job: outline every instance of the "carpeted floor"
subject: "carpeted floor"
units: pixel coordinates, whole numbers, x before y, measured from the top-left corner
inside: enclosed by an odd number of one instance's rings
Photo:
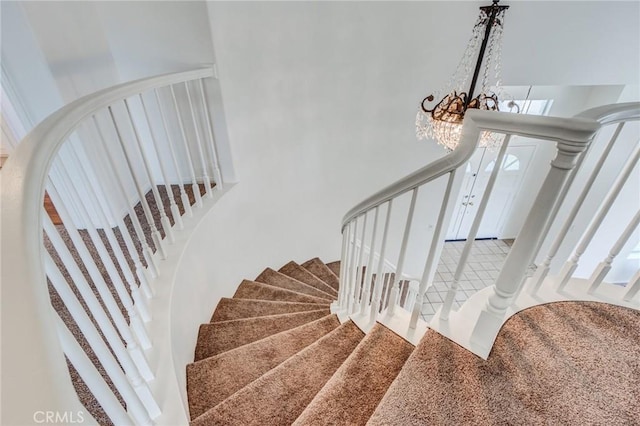
[[[188,396],[192,425],[366,425],[549,424],[640,424],[640,312],[600,303],[567,302],[538,306],[519,313],[505,324],[487,361],[481,359],[433,331],[429,331],[416,348],[378,323],[365,337],[350,320],[339,326],[335,316],[327,315],[282,331],[271,323],[323,310],[310,310],[316,305],[294,300],[307,295],[292,291],[292,282],[279,278],[267,285],[244,280],[233,299],[223,299],[212,316],[212,323],[230,326],[224,338],[224,349],[206,358],[199,348],[212,338],[201,332],[194,362],[187,367]],[[340,263],[327,267],[317,258],[300,265],[291,262],[280,269],[279,273],[294,275],[308,283],[320,280],[333,288]],[[242,325],[243,320],[264,331],[251,330],[254,337],[247,337]],[[316,278],[300,272],[301,267]]]
[[[562,302],[534,307],[515,315],[503,327],[487,361],[483,361],[437,333],[429,331],[409,359],[368,423],[373,425],[480,424],[486,425],[503,424],[623,425],[640,424],[640,312],[634,310],[598,303],[576,302]]]

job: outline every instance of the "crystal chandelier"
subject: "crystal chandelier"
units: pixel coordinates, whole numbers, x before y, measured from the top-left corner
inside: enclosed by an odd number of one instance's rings
[[[456,148],[460,139],[464,114],[468,108],[497,111],[499,102],[497,93],[500,83],[501,44],[505,11],[510,6],[498,6],[499,0],[493,0],[493,5],[480,7],[480,14],[474,26],[472,35],[462,58],[446,87],[442,90],[426,97],[422,102],[416,118],[416,132],[418,139],[434,139],[450,151]],[[480,139],[480,147],[494,147],[500,145],[503,135],[483,132]],[[468,91],[464,92],[475,60],[475,66]],[[480,92],[477,96],[474,92],[482,71]],[[493,82],[493,90],[489,87]]]

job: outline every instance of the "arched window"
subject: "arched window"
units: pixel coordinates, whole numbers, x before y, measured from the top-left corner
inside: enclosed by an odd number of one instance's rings
[[[501,171],[516,171],[520,170],[520,162],[517,156],[511,154],[507,154],[502,166]],[[495,165],[496,160],[492,160],[485,169],[485,173],[486,172],[490,173],[493,169]]]

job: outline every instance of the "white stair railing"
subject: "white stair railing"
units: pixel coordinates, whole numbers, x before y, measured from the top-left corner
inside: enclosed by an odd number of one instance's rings
[[[351,272],[341,276],[341,285],[347,287],[355,300],[349,301],[341,296],[332,309],[344,318],[349,317],[365,329],[378,319],[412,342],[417,343],[428,325],[419,319],[421,306],[426,289],[431,285],[444,240],[443,232],[447,227],[461,183],[461,174],[455,172],[468,161],[474,151],[481,132],[486,131],[503,134],[505,138],[466,243],[453,276],[453,282],[441,309],[431,321],[431,325],[485,358],[501,325],[506,318],[508,309],[519,294],[528,270],[548,233],[553,222],[583,160],[590,143],[604,123],[622,123],[638,115],[639,103],[604,106],[597,116],[583,115],[568,119],[470,110],[465,117],[460,145],[451,153],[374,194],[350,210],[343,219],[343,269]],[[452,317],[452,305],[488,201],[512,135],[556,142],[557,151],[543,184],[494,284],[467,303]],[[395,310],[399,293],[399,284],[414,228],[432,226],[427,221],[413,218],[418,192],[423,196],[428,196],[430,205],[439,206],[429,241],[420,243],[430,248],[424,256],[424,267],[414,307],[410,317]],[[386,251],[390,237],[399,242],[398,268],[394,277],[388,308],[379,318],[375,309],[381,306],[378,295],[384,300],[383,289],[375,283],[372,298],[362,286],[362,282],[354,272],[371,266],[371,262],[367,263],[355,256],[357,249],[356,239],[363,240],[365,235],[371,237],[370,247],[376,247],[380,243],[382,256],[389,256]],[[402,228],[394,235],[390,235],[389,222],[391,202],[410,192],[411,198]],[[373,220],[375,229],[367,229],[366,216],[387,208],[387,219],[381,229],[377,229],[380,221]],[[428,186],[439,178],[446,179],[446,188],[438,200]],[[346,304],[359,303],[360,309],[357,315]],[[366,228],[359,230],[360,236],[351,230],[362,226]],[[472,304],[478,307],[473,309],[462,309]],[[382,272],[380,260],[377,275]],[[603,156],[607,155],[611,148],[607,147]],[[638,291],[635,286],[628,291]],[[382,235],[382,242],[375,241]],[[462,319],[465,315],[474,317]]]
[[[15,366],[22,374],[3,378],[5,385],[13,387],[15,406],[3,406],[3,418],[14,424],[30,423],[35,410],[69,411],[77,405],[63,353],[87,385],[111,423],[150,425],[162,414],[164,402],[155,393],[152,385],[159,375],[168,375],[169,371],[155,371],[158,349],[149,333],[152,316],[153,297],[159,290],[154,281],[159,275],[164,261],[172,251],[168,249],[185,226],[179,208],[188,216],[194,215],[189,195],[193,196],[196,210],[213,204],[202,200],[201,185],[210,200],[223,183],[204,82],[214,77],[211,68],[147,78],[109,88],[74,101],[48,117],[23,139],[3,169],[2,236],[2,273],[3,315],[20,325],[21,335],[3,332],[3,359],[18,359],[25,353],[36,353]],[[188,108],[192,127],[187,134],[179,105]],[[45,189],[56,211],[42,208]],[[149,99],[156,103],[158,118],[150,107]],[[183,137],[174,147],[174,133]],[[180,191],[180,206],[172,190]],[[193,160],[199,161],[201,167],[196,171]],[[175,87],[184,87],[186,92],[176,92]],[[175,121],[167,120],[170,113],[175,115]],[[164,200],[160,188],[167,194]]]
[[[588,110],[579,116],[597,120],[603,128],[615,126],[612,136],[607,140],[602,153],[591,170],[587,170],[588,175],[574,203],[567,216],[563,221],[543,261],[529,283],[528,293],[539,298],[547,297],[557,300],[576,298],[584,298],[604,301],[634,308],[638,303],[633,301],[639,289],[638,281],[640,270],[634,274],[624,286],[604,285],[615,260],[640,225],[640,212],[636,212],[630,219],[613,244],[604,260],[596,265],[581,265],[592,270],[590,277],[586,280],[574,280],[574,274],[580,265],[583,255],[594,244],[603,245],[594,239],[605,223],[611,210],[626,186],[635,184],[630,176],[637,176],[637,169],[640,158],[640,138],[639,134],[624,134],[623,130],[629,128],[628,123],[640,120],[639,104],[622,104]],[[567,243],[569,232],[574,225],[585,204],[585,200],[591,195],[602,173],[615,159],[610,155],[615,145],[624,145],[630,152],[621,166],[618,162],[610,168],[617,170],[616,176],[591,217],[585,230],[579,230],[579,240],[557,274],[550,274],[552,261],[556,258],[562,246]],[[640,206],[640,197],[636,197],[636,204]]]

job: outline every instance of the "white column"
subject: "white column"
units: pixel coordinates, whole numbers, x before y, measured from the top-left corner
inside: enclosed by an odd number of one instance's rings
[[[588,194],[594,182],[603,166],[619,135],[625,123],[624,122],[619,124],[600,157],[588,179],[585,183],[583,189],[574,204],[569,214],[554,240],[542,264],[538,266],[532,280],[533,285],[530,288],[529,293],[533,295],[537,292],[547,276],[550,270],[550,265],[557,253],[570,229]],[[563,187],[561,196],[558,203],[554,207],[554,213],[557,213],[565,196],[569,189],[572,179],[578,171],[574,170],[569,182]],[[578,169],[588,153],[587,150],[579,159],[576,169]],[[551,226],[551,220],[546,227],[545,236]],[[538,250],[543,241],[541,240],[538,245]]]
[[[167,255],[163,245],[161,236],[155,224],[155,222],[149,206],[146,199],[146,195],[141,186],[135,173],[133,165],[116,121],[111,107],[108,107],[108,109],[113,125],[117,135],[117,138],[123,153],[133,181],[139,197],[146,219],[151,230],[152,238],[157,251],[159,252],[162,259],[166,259]]]
[[[640,289],[640,269],[630,280],[627,286],[629,289],[623,298],[624,301],[631,302],[634,297],[639,293]]]
[[[148,124],[155,155],[159,165],[164,185],[170,204],[170,209],[174,222],[179,229],[183,228],[182,219],[169,181],[167,177],[166,168],[159,153],[158,145],[158,141],[150,119],[144,99],[140,93],[139,95],[140,101],[142,106],[145,118]],[[170,242],[174,243],[173,231],[171,230],[168,235]],[[170,223],[169,224],[169,228],[171,228]],[[162,211],[164,212],[164,206]]]
[[[521,230],[518,235],[508,255],[495,283],[491,288],[486,305],[481,312],[472,333],[471,340],[481,346],[486,346],[489,342],[493,342],[502,324],[502,320],[507,309],[517,295],[523,278],[537,248],[538,239],[542,237],[542,232],[554,206],[560,194],[559,188],[562,188],[576,164],[578,157],[588,146],[590,140],[586,142],[557,141],[557,155],[551,163],[551,168],[546,177]]]
[[[375,322],[381,308],[383,285],[383,275],[387,240],[393,200],[389,200],[387,208],[385,223],[383,230],[383,234],[378,265],[374,281],[374,290],[370,310],[370,321]]]
[[[148,381],[154,378],[142,349],[135,340],[119,307],[90,254],[81,238],[73,226],[66,228],[76,250],[112,320],[112,324],[86,280],[69,249],[47,214],[43,221],[45,231],[58,255],[94,317],[111,345],[115,343],[123,350],[124,362],[132,360],[135,364],[135,373],[140,372]],[[66,210],[59,204],[57,209],[61,216],[66,215]],[[51,197],[57,196],[54,190],[50,188]],[[120,335],[126,344],[126,350],[120,339]]]
[[[418,188],[414,188],[412,191],[411,201],[404,230],[404,233],[400,249],[399,259],[397,264],[397,268],[395,272],[395,276],[391,283],[391,290],[389,298],[389,302],[386,316],[391,317],[394,313],[395,306],[398,301],[399,295],[399,284],[402,277],[403,270],[407,247],[415,208],[416,200],[418,192]]]
[[[634,216],[619,238],[613,246],[605,260],[598,265],[591,276],[589,280],[590,285],[588,291],[591,294],[595,292],[613,266],[612,265],[615,258],[620,252],[640,223],[640,209]]]
[[[350,304],[349,315],[355,312],[359,306],[359,301],[362,294],[363,287],[366,283],[363,283],[364,269],[364,254],[365,250],[364,241],[367,225],[367,221],[368,213],[363,214],[364,220],[360,240],[360,250],[356,267],[356,272],[355,289],[352,300]]]
[[[210,178],[208,174],[206,160],[201,140],[199,127],[197,121],[192,99],[189,88],[188,82],[184,82],[185,90],[186,92],[194,130],[196,138],[196,144],[201,165],[203,173],[203,179],[207,196],[210,198],[213,196],[211,186],[211,182]]]
[[[157,89],[154,89],[157,104],[159,108],[164,130],[166,136],[174,168],[178,179],[178,183],[180,190],[181,201],[186,215],[192,218],[193,214],[190,201],[185,190],[186,184],[182,177],[182,173],[178,164],[177,158],[173,144],[173,141],[167,125],[167,118]],[[182,229],[182,224],[178,223],[179,229]],[[179,212],[177,214],[179,217]]]
[[[558,278],[558,291],[562,290],[566,285],[576,269],[581,256],[585,252],[596,233],[623,187],[634,168],[640,158],[640,146],[637,146],[632,154],[617,177],[609,192],[603,201],[597,213],[590,223],[586,231],[583,235],[571,258],[566,262],[561,271]]]
[[[70,363],[71,363],[111,421],[116,425],[127,425],[135,423],[123,407],[103,378],[74,337],[63,322],[56,313],[57,331],[63,350]],[[119,383],[120,387],[125,386],[128,388],[128,398],[134,399],[135,401],[131,411],[137,415],[136,420],[142,424],[151,424],[147,414],[128,383],[121,380]]]
[[[204,79],[200,79],[199,82],[203,105],[207,131],[209,136],[209,147],[211,151],[211,158],[216,186],[223,190],[223,180],[219,163],[219,157],[217,151],[217,146],[214,135],[207,100],[206,93],[204,89]]]
[[[343,240],[342,244],[341,259],[340,267],[339,288],[338,301],[337,305],[339,310],[344,309],[346,296],[347,281],[346,277],[346,273],[348,258],[350,235],[351,225],[351,221],[342,229],[342,234]]]
[[[141,378],[118,336],[90,290],[91,296],[84,298],[94,319],[101,325],[101,329],[111,348],[117,357],[116,361],[79,301],[69,287],[64,277],[49,254],[45,251],[44,255],[45,269],[48,277],[85,338],[126,402],[131,407],[133,416],[144,424],[149,424],[148,418],[154,418],[161,414],[160,409],[153,396],[148,386]],[[145,413],[140,409],[138,399],[144,406]],[[130,390],[128,380],[133,388],[135,395]],[[122,369],[127,377],[123,381]],[[78,281],[74,278],[74,282],[77,286]]]
[[[163,228],[165,235],[168,238],[169,242],[173,244],[175,240],[170,222],[165,211],[164,205],[158,191],[157,186],[152,175],[148,157],[145,150],[137,127],[131,113],[128,100],[125,98],[124,103],[130,125],[133,131],[135,141],[134,145],[140,154],[143,161],[144,170],[150,184],[153,197],[160,215],[162,228]]]
[[[469,257],[480,226],[495,184],[498,175],[502,167],[508,145],[511,135],[507,135],[504,140],[500,150],[486,187],[481,199],[478,209],[455,271],[450,289],[446,297],[441,310],[440,319],[444,320],[448,320],[450,311],[458,289],[459,282]]]
[[[357,218],[352,219],[353,227],[354,228],[352,241],[351,252],[349,263],[348,289],[347,293],[346,304],[347,314],[349,314],[351,305],[353,298],[353,294],[355,291],[356,281],[357,267],[356,263],[357,263],[356,257],[357,251],[357,242],[358,216]]]
[[[134,231],[138,240],[141,245],[144,259],[152,276],[158,277],[158,267],[155,262],[152,251],[146,240],[142,227],[136,213],[130,204],[127,196],[127,192],[121,177],[117,172],[116,163],[112,154],[107,147],[106,141],[95,116],[93,116],[93,121],[98,133],[101,147],[106,156],[108,168],[114,172],[110,174],[117,185],[117,188],[123,202],[127,209],[128,214],[134,228]],[[118,217],[118,225],[122,230],[122,234],[134,260],[136,268],[136,272],[146,297],[152,297],[152,292],[148,282],[152,281],[146,277],[145,270],[142,266],[141,260],[137,255],[137,251],[129,233],[127,227],[122,219]]]
[[[87,192],[90,202],[94,207],[99,216],[100,221],[104,224],[104,231],[111,247],[111,251],[115,256],[118,262],[119,269],[122,271],[135,303],[135,310],[144,322],[148,322],[151,318],[145,299],[141,295],[126,257],[113,230],[108,223],[107,214],[103,211],[103,207],[97,198],[95,194],[101,192],[93,180],[90,180],[72,145],[69,150],[70,156],[74,161],[74,169],[78,170],[82,179],[90,182],[92,190]],[[133,312],[129,312],[131,322],[142,346],[146,349],[150,347],[150,343],[143,325],[138,321],[137,316]],[[64,165],[59,169],[67,185],[75,188],[75,192],[79,193],[75,183],[68,174]],[[130,301],[129,296],[123,286],[121,290],[118,294],[127,309],[134,309],[133,306],[129,307]],[[102,261],[106,268],[109,265],[113,265],[113,269],[117,278],[120,278],[110,257],[109,257],[105,247],[103,253],[107,255],[108,259]],[[118,214],[113,211],[111,200],[107,200],[108,212],[112,217],[117,218]],[[91,223],[87,223],[87,230],[93,229],[92,238],[98,237],[95,228],[90,228]],[[86,217],[88,217],[86,209],[83,204],[75,210],[82,210]],[[121,233],[124,241],[124,234],[129,232],[124,228]],[[138,258],[133,253],[129,253],[132,259]],[[136,318],[131,320],[132,315]],[[114,281],[114,283],[121,281]]]
[[[182,137],[183,145],[187,160],[188,165],[192,180],[192,189],[194,194],[196,206],[202,207],[202,200],[198,184],[197,183],[192,157],[189,148],[188,140],[185,132],[184,125],[180,111],[175,94],[173,86],[169,86],[178,122]]]
[[[376,235],[378,226],[379,206],[376,206],[374,210],[374,221],[370,243],[368,265],[367,263],[366,272],[363,284],[363,289],[360,304],[360,314],[364,315],[369,305],[370,301],[372,282],[372,278],[375,259],[375,247]]]
[[[412,312],[410,323],[410,328],[415,329],[420,315],[426,291],[429,285],[429,278],[432,274],[432,270],[436,267],[436,253],[438,244],[442,240],[443,226],[446,219],[446,214],[450,201],[457,170],[450,172],[443,200],[440,209],[435,229],[431,241],[429,251],[421,279]],[[447,295],[447,299],[452,298],[448,307],[450,309],[457,286],[455,281],[452,287]],[[445,300],[445,304],[442,309],[441,318],[447,320],[449,311],[445,311],[447,300]],[[476,234],[470,234],[466,244],[471,247]],[[497,161],[494,170],[500,168],[503,162]],[[460,262],[467,262],[461,258]],[[488,188],[491,183],[489,181]],[[473,226],[471,231],[473,233]]]

